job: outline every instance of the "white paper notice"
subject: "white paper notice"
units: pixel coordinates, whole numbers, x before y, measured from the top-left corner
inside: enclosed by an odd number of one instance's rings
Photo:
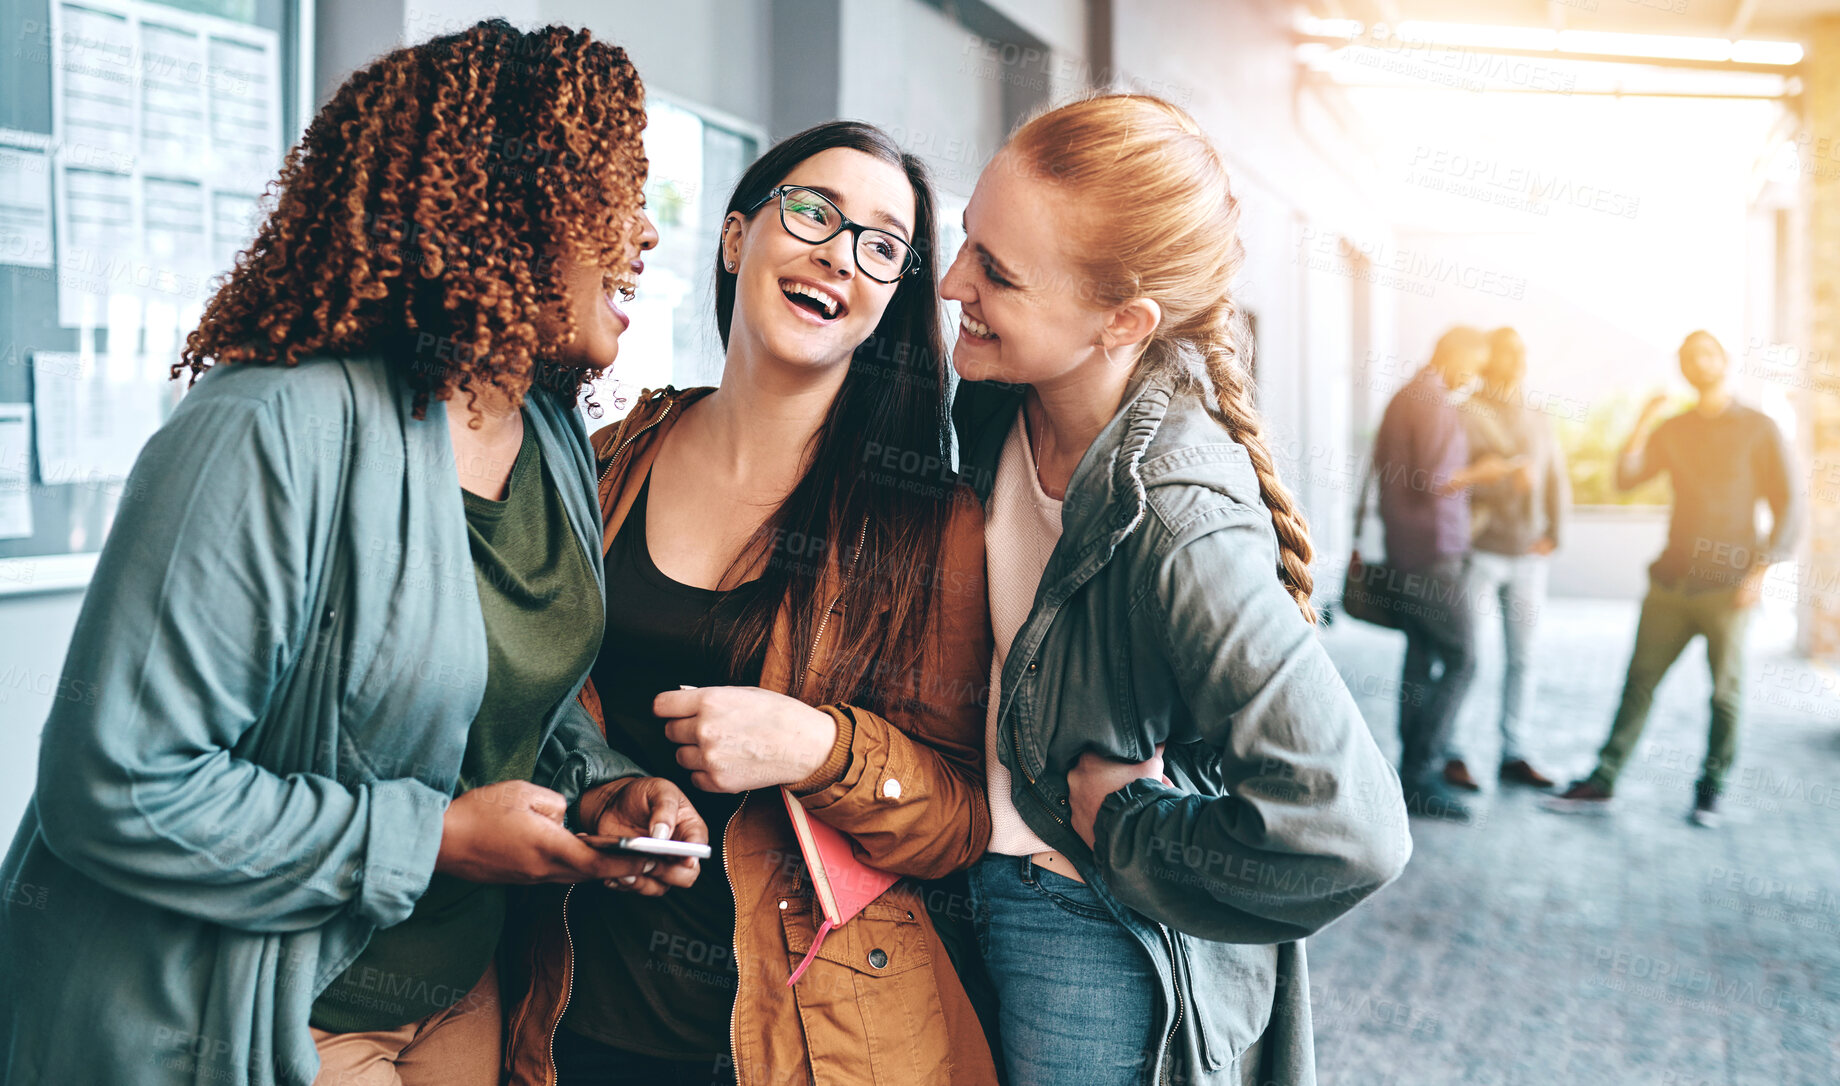
[[[32,355],[34,403],[37,420],[37,454],[40,483],[56,485],[125,478],[142,446],[163,421],[165,384],[144,379],[112,381],[103,369],[102,360],[73,353],[35,351]]]
[[[166,173],[195,171],[208,135],[205,119],[205,47],[202,33],[145,19],[139,24],[143,56],[140,141],[142,169]]]
[[[210,271],[210,253],[204,185],[195,182],[147,177],[143,180],[142,201],[144,228],[142,257],[147,265],[152,294],[180,302],[199,294]]]
[[[260,225],[259,218],[260,207],[259,196],[218,191],[212,194],[211,233],[214,274],[224,273],[234,269],[236,256],[251,244]]]
[[[50,158],[46,136],[0,129],[0,264],[47,268],[52,265],[52,215]]]
[[[97,327],[107,309],[107,296],[112,292],[133,291],[139,259],[135,228],[134,179],[128,175],[84,169],[60,168],[61,198],[59,301],[59,323],[67,327]]]
[[[117,170],[126,170],[134,157],[134,116],[136,53],[134,31],[128,15],[69,3],[59,3],[56,12],[62,23],[54,37],[59,47],[57,74],[61,92],[55,101],[66,157],[97,164],[98,160],[109,160]]]
[[[27,404],[0,403],[0,539],[23,538],[33,535],[33,523],[30,499],[30,458],[31,406]]]
[[[59,274],[58,323],[80,331],[101,327],[113,295],[126,293],[188,309],[208,297],[215,275],[229,271],[235,254],[248,244],[260,194],[283,160],[283,83],[279,34],[238,20],[141,0],[51,0],[51,39],[58,43],[52,91],[54,146],[50,203]],[[0,240],[6,227],[5,166],[0,163]]]
[[[208,47],[211,92],[210,141],[212,152],[211,172],[218,178],[265,179],[274,173],[282,155],[279,127],[280,81],[278,51],[273,36],[259,42],[212,35]]]

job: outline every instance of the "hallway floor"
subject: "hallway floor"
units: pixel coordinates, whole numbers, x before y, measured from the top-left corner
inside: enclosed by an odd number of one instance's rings
[[[1621,778],[1614,810],[1598,818],[1551,814],[1527,790],[1492,791],[1497,745],[1490,709],[1499,703],[1499,633],[1491,640],[1461,728],[1470,766],[1490,787],[1471,826],[1414,820],[1415,857],[1400,881],[1309,943],[1319,1067],[1323,1086],[1826,1086],[1840,1083],[1840,674],[1789,657],[1779,623],[1767,623],[1753,640],[1739,762],[1729,781],[1723,826],[1708,831],[1686,821],[1705,741],[1709,681],[1701,641],[1690,646],[1662,686],[1643,742]],[[1615,708],[1637,618],[1635,603],[1551,601],[1541,615],[1532,724],[1535,764],[1564,781],[1588,772]],[[1394,695],[1404,642],[1400,635],[1343,619],[1324,633],[1326,643],[1388,754],[1397,752]]]

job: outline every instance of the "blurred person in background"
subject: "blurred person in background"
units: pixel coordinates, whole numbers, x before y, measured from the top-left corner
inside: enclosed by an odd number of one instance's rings
[[[1482,618],[1495,609],[1501,618],[1505,650],[1499,725],[1501,740],[1498,774],[1500,781],[1548,789],[1555,783],[1528,761],[1525,728],[1534,635],[1546,594],[1549,556],[1556,550],[1570,503],[1570,487],[1563,456],[1549,417],[1525,403],[1526,349],[1517,331],[1504,326],[1488,334],[1489,358],[1463,411],[1472,462],[1493,457],[1516,464],[1506,478],[1471,490],[1472,535],[1469,577]],[[1457,747],[1453,747],[1443,768],[1447,784],[1470,791],[1481,790]]]
[[[1697,394],[1695,406],[1655,426],[1668,397],[1658,392],[1645,406],[1616,463],[1615,482],[1619,489],[1630,490],[1666,471],[1674,494],[1666,547],[1649,569],[1650,588],[1644,599],[1621,702],[1594,771],[1548,803],[1552,809],[1571,813],[1605,810],[1610,804],[1619,774],[1639,742],[1658,685],[1689,642],[1703,635],[1713,681],[1707,749],[1689,818],[1701,826],[1716,826],[1718,801],[1737,749],[1748,624],[1769,565],[1791,558],[1803,515],[1791,455],[1777,425],[1761,412],[1735,400],[1727,385],[1728,356],[1719,341],[1704,330],[1691,333],[1679,348],[1679,370]],[[1770,534],[1760,540],[1755,523],[1758,503],[1767,503],[1772,519]]]
[[[1516,462],[1491,454],[1472,460],[1463,413],[1454,401],[1490,360],[1490,342],[1480,330],[1458,325],[1440,337],[1430,361],[1396,392],[1383,414],[1373,451],[1386,558],[1395,576],[1396,607],[1407,642],[1399,693],[1400,778],[1411,814],[1467,822],[1473,813],[1445,782],[1435,763],[1449,752],[1454,727],[1475,672],[1475,587],[1471,577],[1471,487],[1500,483],[1516,470]]]

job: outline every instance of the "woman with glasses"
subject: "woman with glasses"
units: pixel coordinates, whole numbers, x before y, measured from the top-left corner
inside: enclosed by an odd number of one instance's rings
[[[602,721],[611,745],[681,792],[707,826],[717,855],[690,888],[665,890],[655,870],[631,882],[585,883],[533,905],[524,1003],[512,1014],[511,1080],[521,1083],[993,1083],[995,1071],[977,1018],[912,882],[900,882],[827,937],[779,787],[797,796],[810,816],[852,837],[857,859],[895,875],[934,879],[981,856],[989,831],[981,765],[983,694],[989,659],[980,514],[974,497],[953,487],[947,465],[945,366],[938,314],[934,199],[922,165],[869,125],[839,122],[819,126],[777,145],[745,172],[728,204],[716,264],[716,323],[727,353],[721,387],[648,392],[624,421],[597,433],[608,625],[585,699]],[[819,951],[793,987],[787,982],[816,941]]]
[[[991,853],[969,873],[972,921],[996,990],[1004,1062],[1011,1086],[1132,1086],[1152,1082],[1293,1086],[1315,1082],[1303,940],[1397,876],[1411,851],[1399,785],[1312,628],[1310,546],[1300,510],[1276,473],[1244,368],[1249,342],[1233,284],[1243,259],[1236,202],[1219,154],[1187,113],[1154,97],[1106,94],[1064,106],[1028,122],[982,173],[964,216],[968,239],[941,286],[963,309],[953,364],[964,379],[954,408],[966,472],[986,501],[990,609],[998,649],[987,746]]]

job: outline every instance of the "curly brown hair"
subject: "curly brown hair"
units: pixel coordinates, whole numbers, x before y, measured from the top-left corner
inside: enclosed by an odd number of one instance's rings
[[[415,394],[414,414],[421,418],[429,400],[496,387],[518,405],[533,384],[575,402],[594,369],[559,361],[578,332],[565,300],[558,259],[567,258],[603,268],[605,288],[631,290],[630,253],[647,165],[640,137],[645,124],[642,82],[622,49],[558,25],[525,33],[495,18],[460,32],[389,53],[351,76],[313,121],[264,197],[271,207],[256,238],[210,301],[171,374],[190,370],[194,381],[215,362],[294,365],[308,356],[376,354],[402,369]]]

